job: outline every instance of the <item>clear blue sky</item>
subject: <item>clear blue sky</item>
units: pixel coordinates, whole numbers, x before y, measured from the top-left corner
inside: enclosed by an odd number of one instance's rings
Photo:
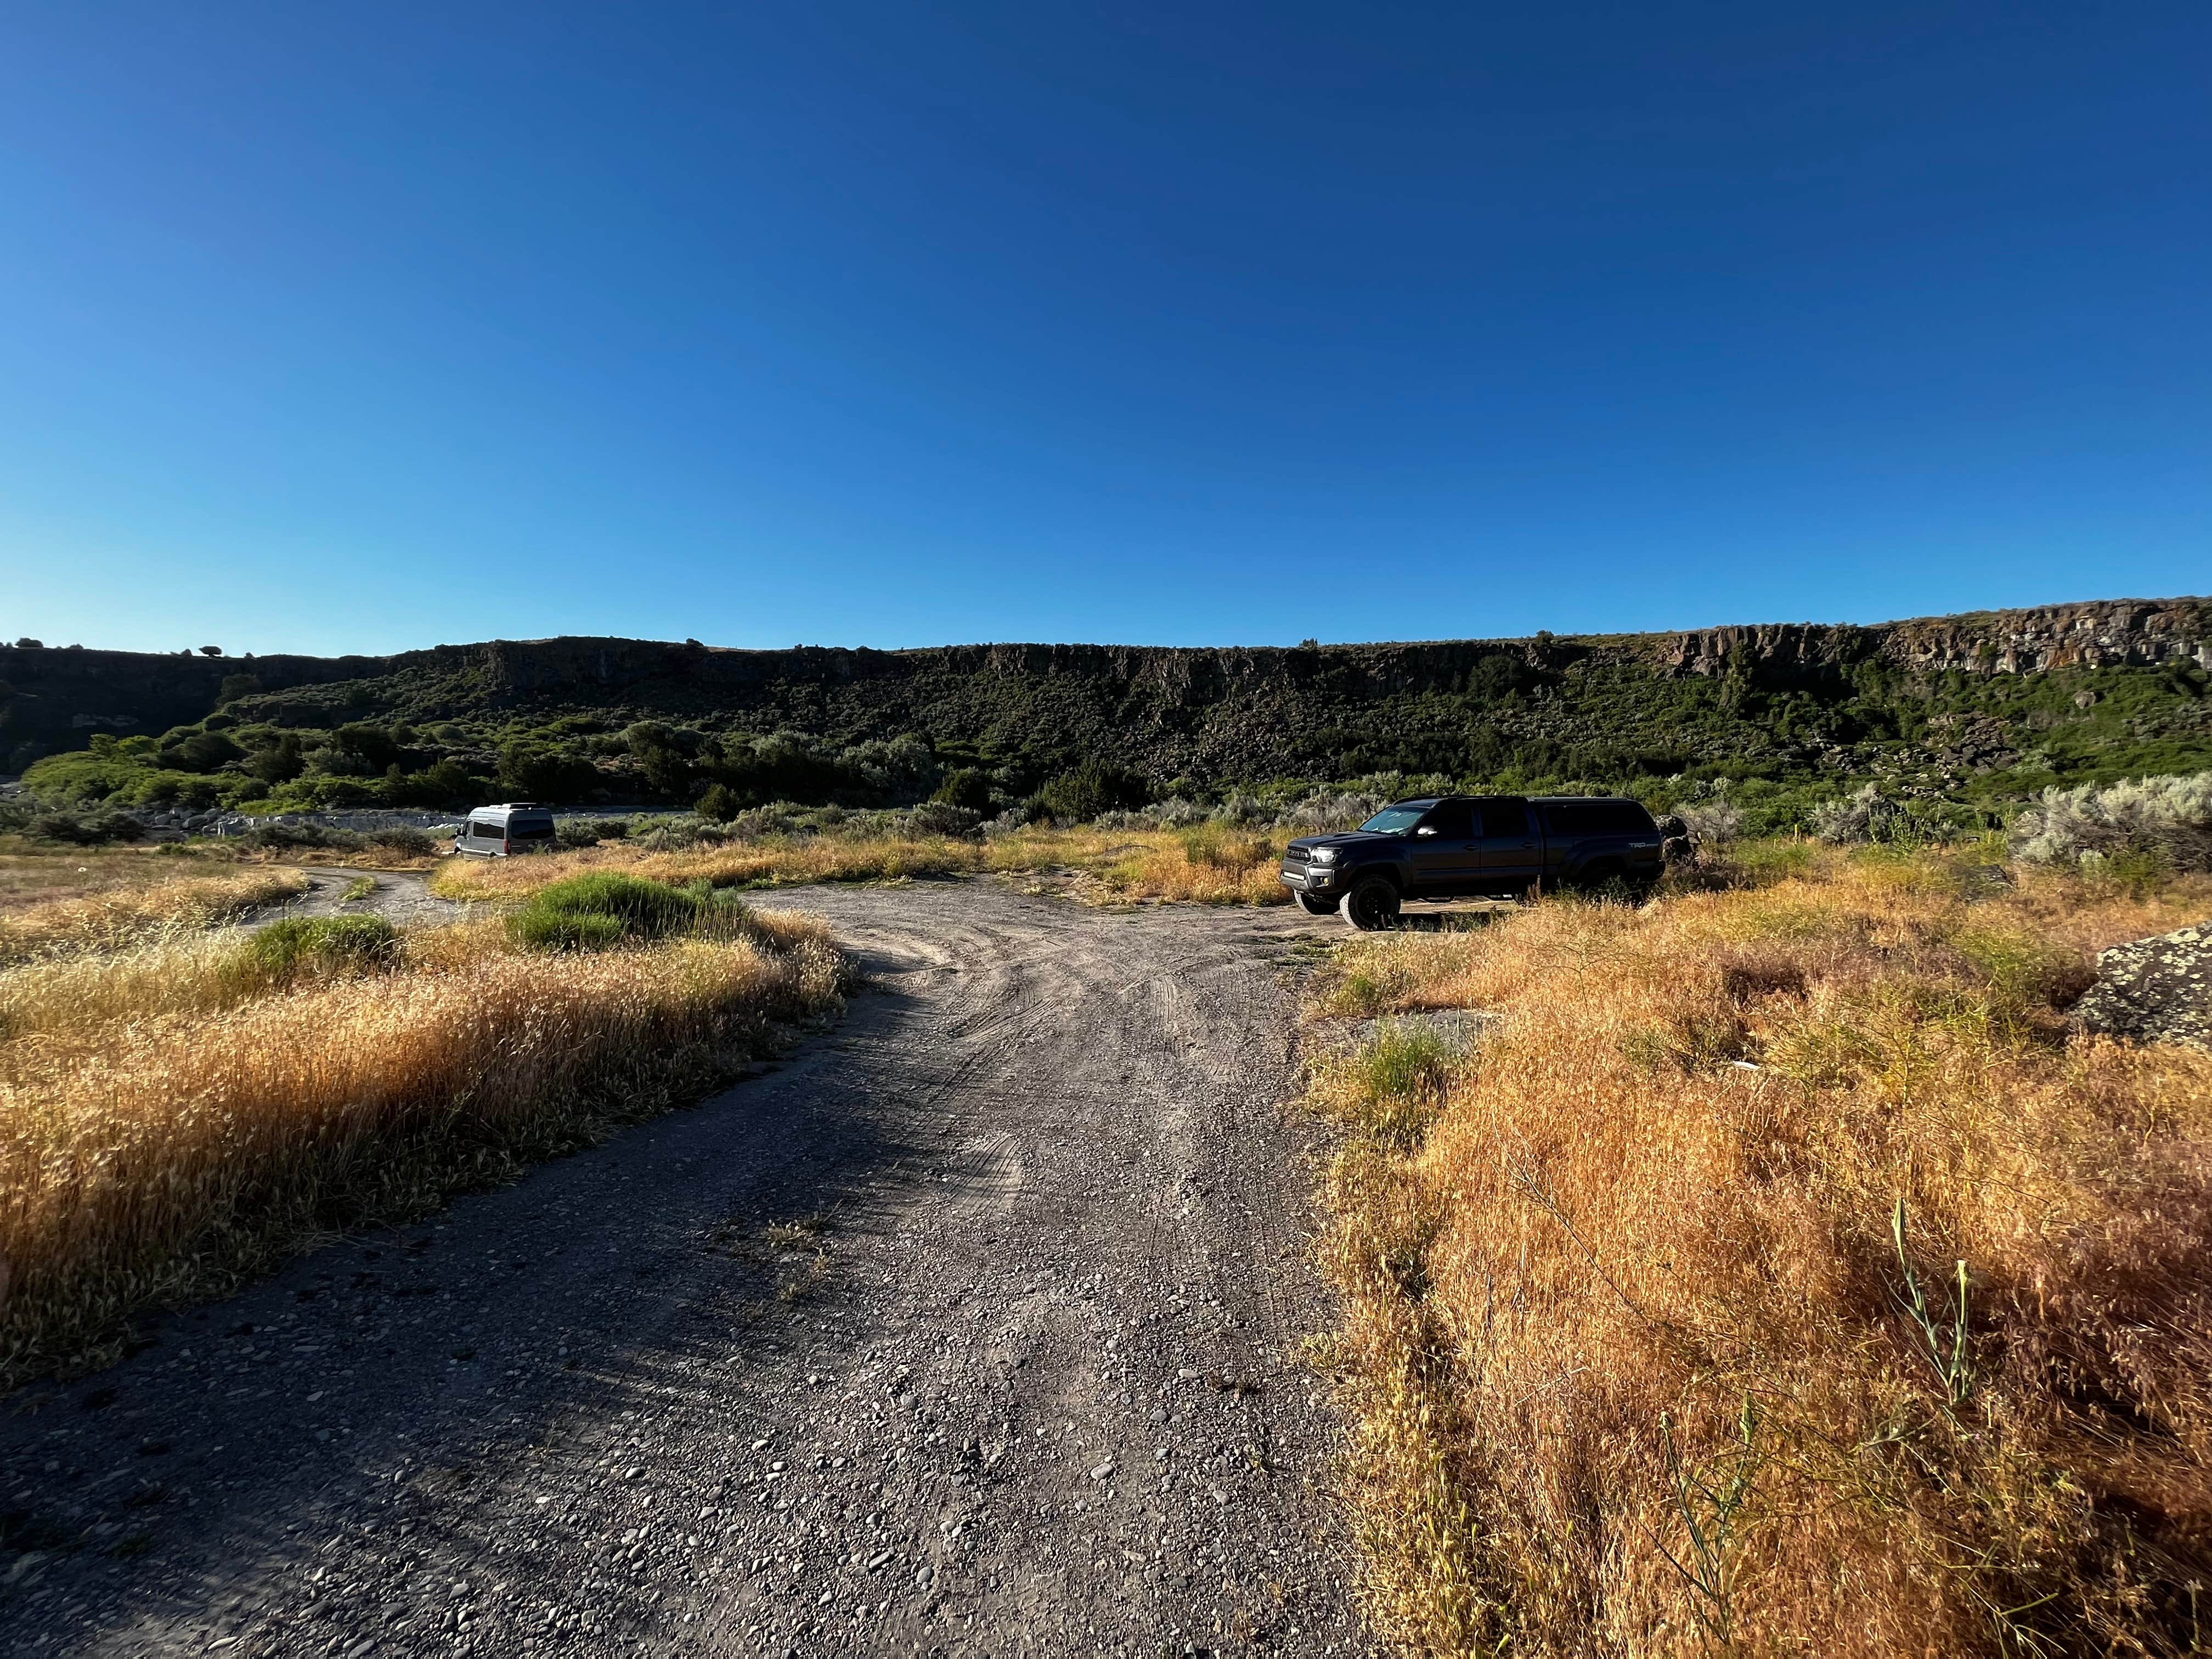
[[[2212,9],[2180,5],[913,5],[87,4],[11,5],[0,56],[0,633],[117,647],[377,651],[495,636],[609,633],[759,646],[1054,640],[1219,643],[1491,635],[1911,615],[2072,598],[2212,590]]]

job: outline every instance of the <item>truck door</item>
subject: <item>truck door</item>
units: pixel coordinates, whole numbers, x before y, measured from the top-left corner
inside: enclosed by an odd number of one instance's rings
[[[1536,881],[1543,872],[1542,838],[1526,801],[1517,798],[1486,798],[1478,803],[1481,823],[1481,854],[1484,885],[1496,890],[1517,890]]]
[[[1481,884],[1481,845],[1472,802],[1462,799],[1442,801],[1425,816],[1412,836],[1415,888],[1419,896],[1431,896],[1475,890]]]

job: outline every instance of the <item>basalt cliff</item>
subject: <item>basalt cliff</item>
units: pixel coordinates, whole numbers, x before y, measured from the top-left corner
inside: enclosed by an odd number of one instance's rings
[[[159,732],[228,708],[240,719],[310,728],[361,720],[507,726],[583,716],[762,732],[787,729],[848,743],[910,732],[963,750],[1043,765],[1092,753],[1164,779],[1344,775],[1383,765],[1479,774],[1535,743],[1659,766],[1695,759],[1721,720],[1734,747],[1808,761],[1885,735],[1875,709],[1919,702],[1942,741],[2009,755],[2129,684],[2162,686],[2160,708],[2132,719],[2131,738],[2194,743],[2203,734],[2201,679],[2212,670],[2212,599],[2105,600],[1860,626],[1791,623],[1718,627],[1686,633],[1276,647],[1175,647],[984,643],[900,651],[823,647],[763,651],[608,638],[497,641],[371,657],[156,655],[70,647],[0,647],[0,763],[16,771],[40,755],[86,746],[94,733]]]

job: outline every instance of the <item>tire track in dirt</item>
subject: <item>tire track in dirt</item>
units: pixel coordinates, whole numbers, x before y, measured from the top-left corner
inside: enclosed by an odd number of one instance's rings
[[[1293,999],[1275,958],[1299,935],[1337,936],[1333,921],[1182,907],[1100,913],[962,882],[779,893],[760,901],[825,915],[876,976],[840,1029],[763,1077],[416,1226],[331,1245],[232,1302],[169,1321],[157,1346],[0,1420],[0,1503],[81,1547],[33,1552],[0,1591],[0,1650],[94,1654],[978,1654],[1362,1652],[1343,1589],[1346,1567],[1321,1491],[1334,1433],[1295,1345],[1327,1318],[1307,1256],[1315,1133],[1289,1098]]]

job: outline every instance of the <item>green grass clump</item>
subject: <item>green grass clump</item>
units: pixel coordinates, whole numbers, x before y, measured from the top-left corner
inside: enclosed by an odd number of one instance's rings
[[[245,960],[273,983],[285,983],[305,974],[352,975],[383,970],[395,963],[399,939],[392,925],[381,918],[362,915],[312,918],[287,918],[256,932],[245,948]]]
[[[1370,1041],[1347,1062],[1339,1079],[1340,1111],[1386,1144],[1404,1151],[1418,1146],[1438,1109],[1458,1052],[1453,1044],[1432,1027],[1420,1021],[1384,1020],[1378,1024]]]
[[[744,920],[745,910],[732,894],[716,892],[702,882],[682,887],[641,878],[602,871],[555,882],[535,894],[507,918],[510,938],[519,945],[538,951],[595,951],[679,936],[722,937],[732,933]]]

